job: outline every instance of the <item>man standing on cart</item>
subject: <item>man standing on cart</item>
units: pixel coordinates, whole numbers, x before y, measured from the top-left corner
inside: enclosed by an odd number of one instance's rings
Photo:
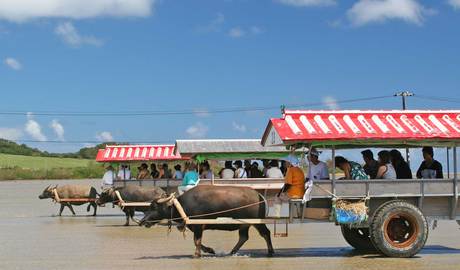
[[[290,199],[302,199],[305,192],[305,177],[304,173],[300,167],[300,163],[298,158],[292,155],[290,155],[285,159],[287,167],[287,172],[285,178],[285,183],[283,187],[278,194],[275,200],[274,211],[274,217],[281,217],[281,209],[282,205],[288,203]]]

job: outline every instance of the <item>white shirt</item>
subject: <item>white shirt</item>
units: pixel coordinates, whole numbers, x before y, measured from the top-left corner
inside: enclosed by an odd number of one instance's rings
[[[396,171],[395,170],[392,164],[390,163],[388,163],[387,165],[386,163],[387,171],[383,174],[382,179],[397,179]]]
[[[316,165],[311,162],[309,164],[309,171],[308,178],[311,179],[316,180],[325,179],[329,179],[329,174],[327,165],[325,162],[319,161],[318,165],[317,163]]]
[[[269,178],[280,179],[284,178],[284,176],[281,170],[277,167],[272,167],[268,169],[266,173],[266,178]]]
[[[236,170],[234,175],[236,179],[237,178],[247,178],[247,174],[244,168],[240,168]]]
[[[130,180],[131,178],[131,173],[129,169],[120,169],[117,176],[119,178],[117,179],[126,180]]]
[[[103,180],[103,184],[108,185],[113,185],[113,182],[115,178],[114,172],[110,170],[109,170],[107,171],[106,171],[102,179]]]
[[[222,172],[222,179],[233,179],[235,174],[233,170],[229,169],[224,169]]]

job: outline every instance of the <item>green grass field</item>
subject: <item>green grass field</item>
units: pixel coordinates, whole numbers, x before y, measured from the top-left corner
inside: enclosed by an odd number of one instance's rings
[[[4,154],[0,154],[0,180],[33,179],[68,179],[73,178],[77,179],[84,178],[97,178],[101,177],[104,171],[102,165],[98,164],[93,160],[83,159],[44,157],[38,157]]]
[[[39,157],[25,156],[4,154],[0,154],[0,168],[12,168],[16,167],[32,169],[43,169],[64,168],[87,167],[90,163],[95,162],[91,160],[79,159],[63,158],[45,157]]]

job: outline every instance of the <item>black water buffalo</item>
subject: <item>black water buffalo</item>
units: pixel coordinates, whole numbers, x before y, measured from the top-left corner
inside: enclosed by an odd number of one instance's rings
[[[125,187],[111,188],[104,190],[100,195],[96,202],[99,206],[108,203],[115,203],[119,201],[115,191],[119,192],[122,199],[126,202],[151,202],[163,197],[166,197],[166,193],[162,189],[158,187],[143,187],[131,185]],[[145,207],[126,207],[122,210],[126,216],[126,221],[125,226],[129,226],[129,219],[131,218],[134,222],[138,223],[134,218],[135,212],[145,212],[151,208],[147,206]]]
[[[59,216],[61,216],[65,206],[69,208],[73,215],[76,215],[72,205],[82,205],[88,203],[87,212],[89,212],[92,205],[94,209],[93,216],[96,216],[97,208],[97,204],[94,202],[98,194],[95,188],[88,185],[66,185],[60,186],[56,185],[55,187],[48,186],[42,193],[39,197],[39,199],[45,199],[50,198],[55,200],[62,199],[88,199],[93,201],[90,201],[60,202],[61,205],[59,213]],[[57,192],[59,198],[56,198],[55,191]]]
[[[187,216],[191,218],[212,219],[220,217],[225,217],[237,219],[262,219],[266,217],[266,203],[263,197],[255,190],[248,188],[239,187],[202,185],[204,186],[198,186],[186,192],[177,199],[182,206]],[[215,254],[214,249],[202,245],[202,235],[204,230],[217,230],[232,231],[239,230],[239,241],[230,253],[235,254],[249,238],[248,232],[251,225],[227,224],[212,225],[187,225],[187,228],[191,230],[194,234],[194,241],[196,248],[194,257],[201,257],[201,251],[206,253]],[[175,222],[183,222],[176,208],[172,203],[173,195],[167,198],[159,199],[151,204],[151,209],[140,222],[141,226],[149,227],[157,223],[163,219],[175,219]],[[269,230],[265,224],[257,224],[253,225],[266,242],[268,250],[268,256],[272,256],[274,253]],[[241,209],[225,212],[230,209],[240,208]]]

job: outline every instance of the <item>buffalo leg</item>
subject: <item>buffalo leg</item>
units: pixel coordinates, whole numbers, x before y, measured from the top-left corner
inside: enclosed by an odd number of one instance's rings
[[[139,225],[140,223],[140,221],[135,218],[134,219],[135,211],[134,209],[130,211],[130,217],[132,221]]]
[[[67,206],[75,217],[76,214],[71,204],[67,204]]]
[[[199,226],[195,226],[197,227],[193,230],[194,232],[194,241],[196,248],[194,256],[194,258],[198,258],[201,257],[201,252],[202,246],[201,241],[202,243],[202,237],[203,231],[201,227]]]
[[[201,245],[201,250],[206,253],[215,255],[216,254],[214,250],[214,249],[211,248],[203,245],[202,243]]]
[[[231,252],[231,256],[232,255],[236,254],[239,250],[249,238],[248,234],[249,230],[249,228],[248,226],[244,226],[239,229],[239,240],[238,242]]]
[[[97,210],[97,204],[94,202],[92,202],[91,205],[92,205],[94,209],[93,216],[96,216]]]
[[[59,216],[62,216],[62,213],[64,209],[65,205],[63,204],[61,204],[59,214]]]
[[[273,256],[274,252],[273,245],[272,247],[271,235],[270,231],[265,224],[256,224],[258,225],[254,225],[257,230],[261,236],[265,239],[267,246],[268,252],[268,256]]]
[[[126,217],[126,221],[124,225],[125,226],[129,226],[130,213],[129,210],[124,210]]]

